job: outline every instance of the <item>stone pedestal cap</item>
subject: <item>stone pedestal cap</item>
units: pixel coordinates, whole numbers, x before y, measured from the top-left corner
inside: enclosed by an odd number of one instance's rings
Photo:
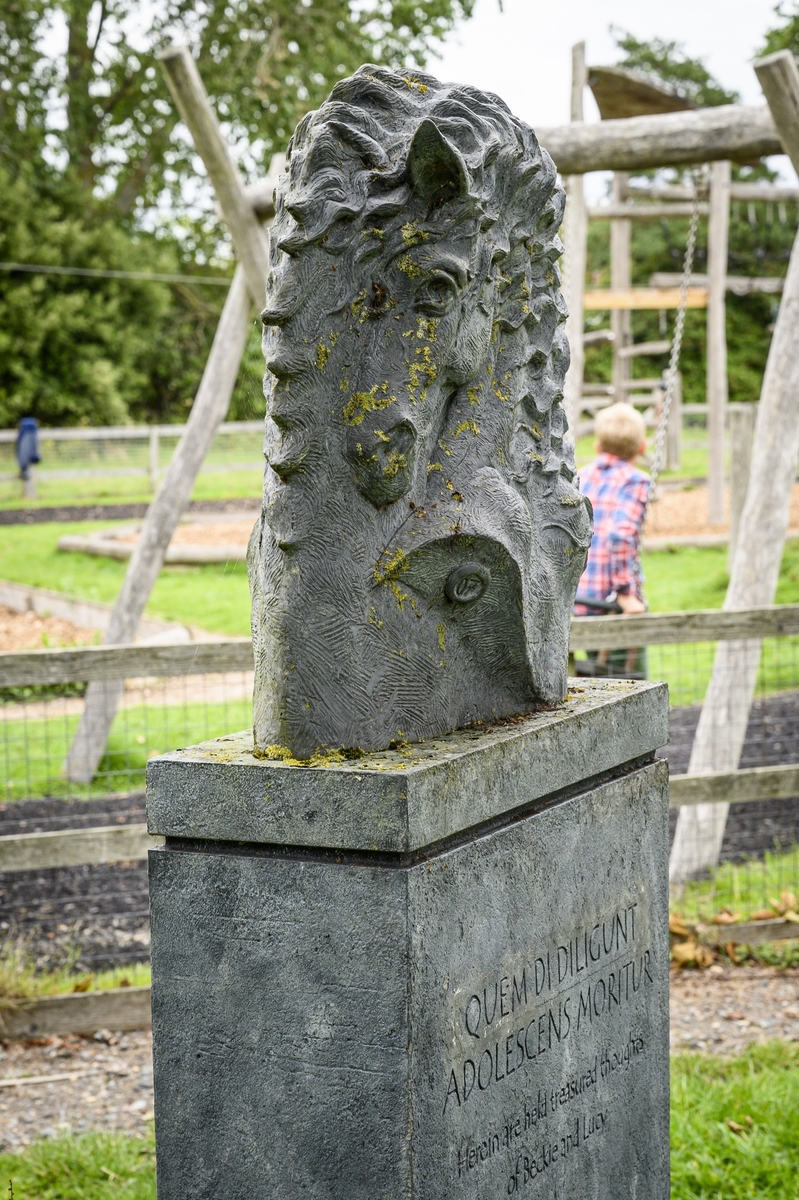
[[[668,695],[665,683],[582,680],[572,681],[567,700],[558,708],[488,726],[480,726],[347,761],[330,754],[306,764],[257,758],[252,754],[252,734],[247,730],[162,756],[147,764],[149,832],[174,838],[411,855],[473,827],[541,802],[542,808],[569,788],[651,754],[668,740]]]

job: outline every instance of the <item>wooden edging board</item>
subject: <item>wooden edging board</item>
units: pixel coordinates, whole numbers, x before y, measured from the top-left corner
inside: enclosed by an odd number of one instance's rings
[[[163,843],[163,838],[151,837],[144,823],[16,834],[0,837],[0,872],[9,872],[124,861],[134,861],[146,858],[148,849]]]
[[[700,940],[705,944],[721,946],[731,943],[738,945],[756,945],[780,940],[799,939],[799,924],[779,918],[752,922],[715,926],[703,926],[700,930]]]
[[[50,996],[14,1007],[0,1007],[0,1036],[17,1039],[78,1033],[93,1033],[101,1029],[123,1032],[149,1028],[151,1024],[151,990],[149,986],[140,986],[101,991]]]

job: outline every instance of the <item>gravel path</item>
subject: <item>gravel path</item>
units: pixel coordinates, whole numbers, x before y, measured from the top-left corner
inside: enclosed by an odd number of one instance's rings
[[[0,1152],[19,1149],[38,1139],[67,1131],[120,1129],[138,1135],[148,1131],[153,1109],[151,1043],[149,1031],[115,1036],[106,1032],[94,1036],[40,1039],[30,1043],[7,1043],[0,1051]],[[673,1051],[693,1049],[716,1054],[736,1054],[752,1043],[776,1039],[799,1042],[799,970],[780,972],[776,970],[714,966],[708,972],[673,971],[671,991],[671,1043]],[[67,1075],[73,1073],[73,1078],[3,1087],[1,1082],[10,1078]]]
[[[104,1031],[93,1038],[73,1037],[39,1039],[28,1043],[7,1043],[0,1053],[0,1152],[9,1152],[23,1147],[38,1139],[56,1136],[66,1131],[119,1130],[135,1134],[148,1132],[153,1109],[151,1039],[150,1032],[139,1032],[116,1036]],[[53,1076],[52,1082],[2,1086],[3,1081],[22,1077]]]
[[[778,971],[774,969],[714,965],[705,972],[690,970],[673,970],[671,984],[671,1051],[696,1050],[714,1054],[735,1054],[754,1043],[776,1040],[799,1042],[799,970]]]

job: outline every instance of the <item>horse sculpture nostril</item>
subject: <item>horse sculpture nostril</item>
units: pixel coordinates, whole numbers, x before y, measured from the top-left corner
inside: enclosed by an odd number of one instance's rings
[[[444,587],[446,596],[451,602],[465,604],[479,599],[486,592],[491,580],[490,570],[479,562],[467,562],[456,568],[449,574]]]

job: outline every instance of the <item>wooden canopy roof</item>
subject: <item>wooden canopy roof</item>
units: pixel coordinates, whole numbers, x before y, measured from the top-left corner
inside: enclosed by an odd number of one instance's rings
[[[655,84],[651,78],[641,73],[620,67],[590,67],[588,71],[588,83],[593,93],[603,120],[674,112],[697,108],[695,104],[664,85]]]

